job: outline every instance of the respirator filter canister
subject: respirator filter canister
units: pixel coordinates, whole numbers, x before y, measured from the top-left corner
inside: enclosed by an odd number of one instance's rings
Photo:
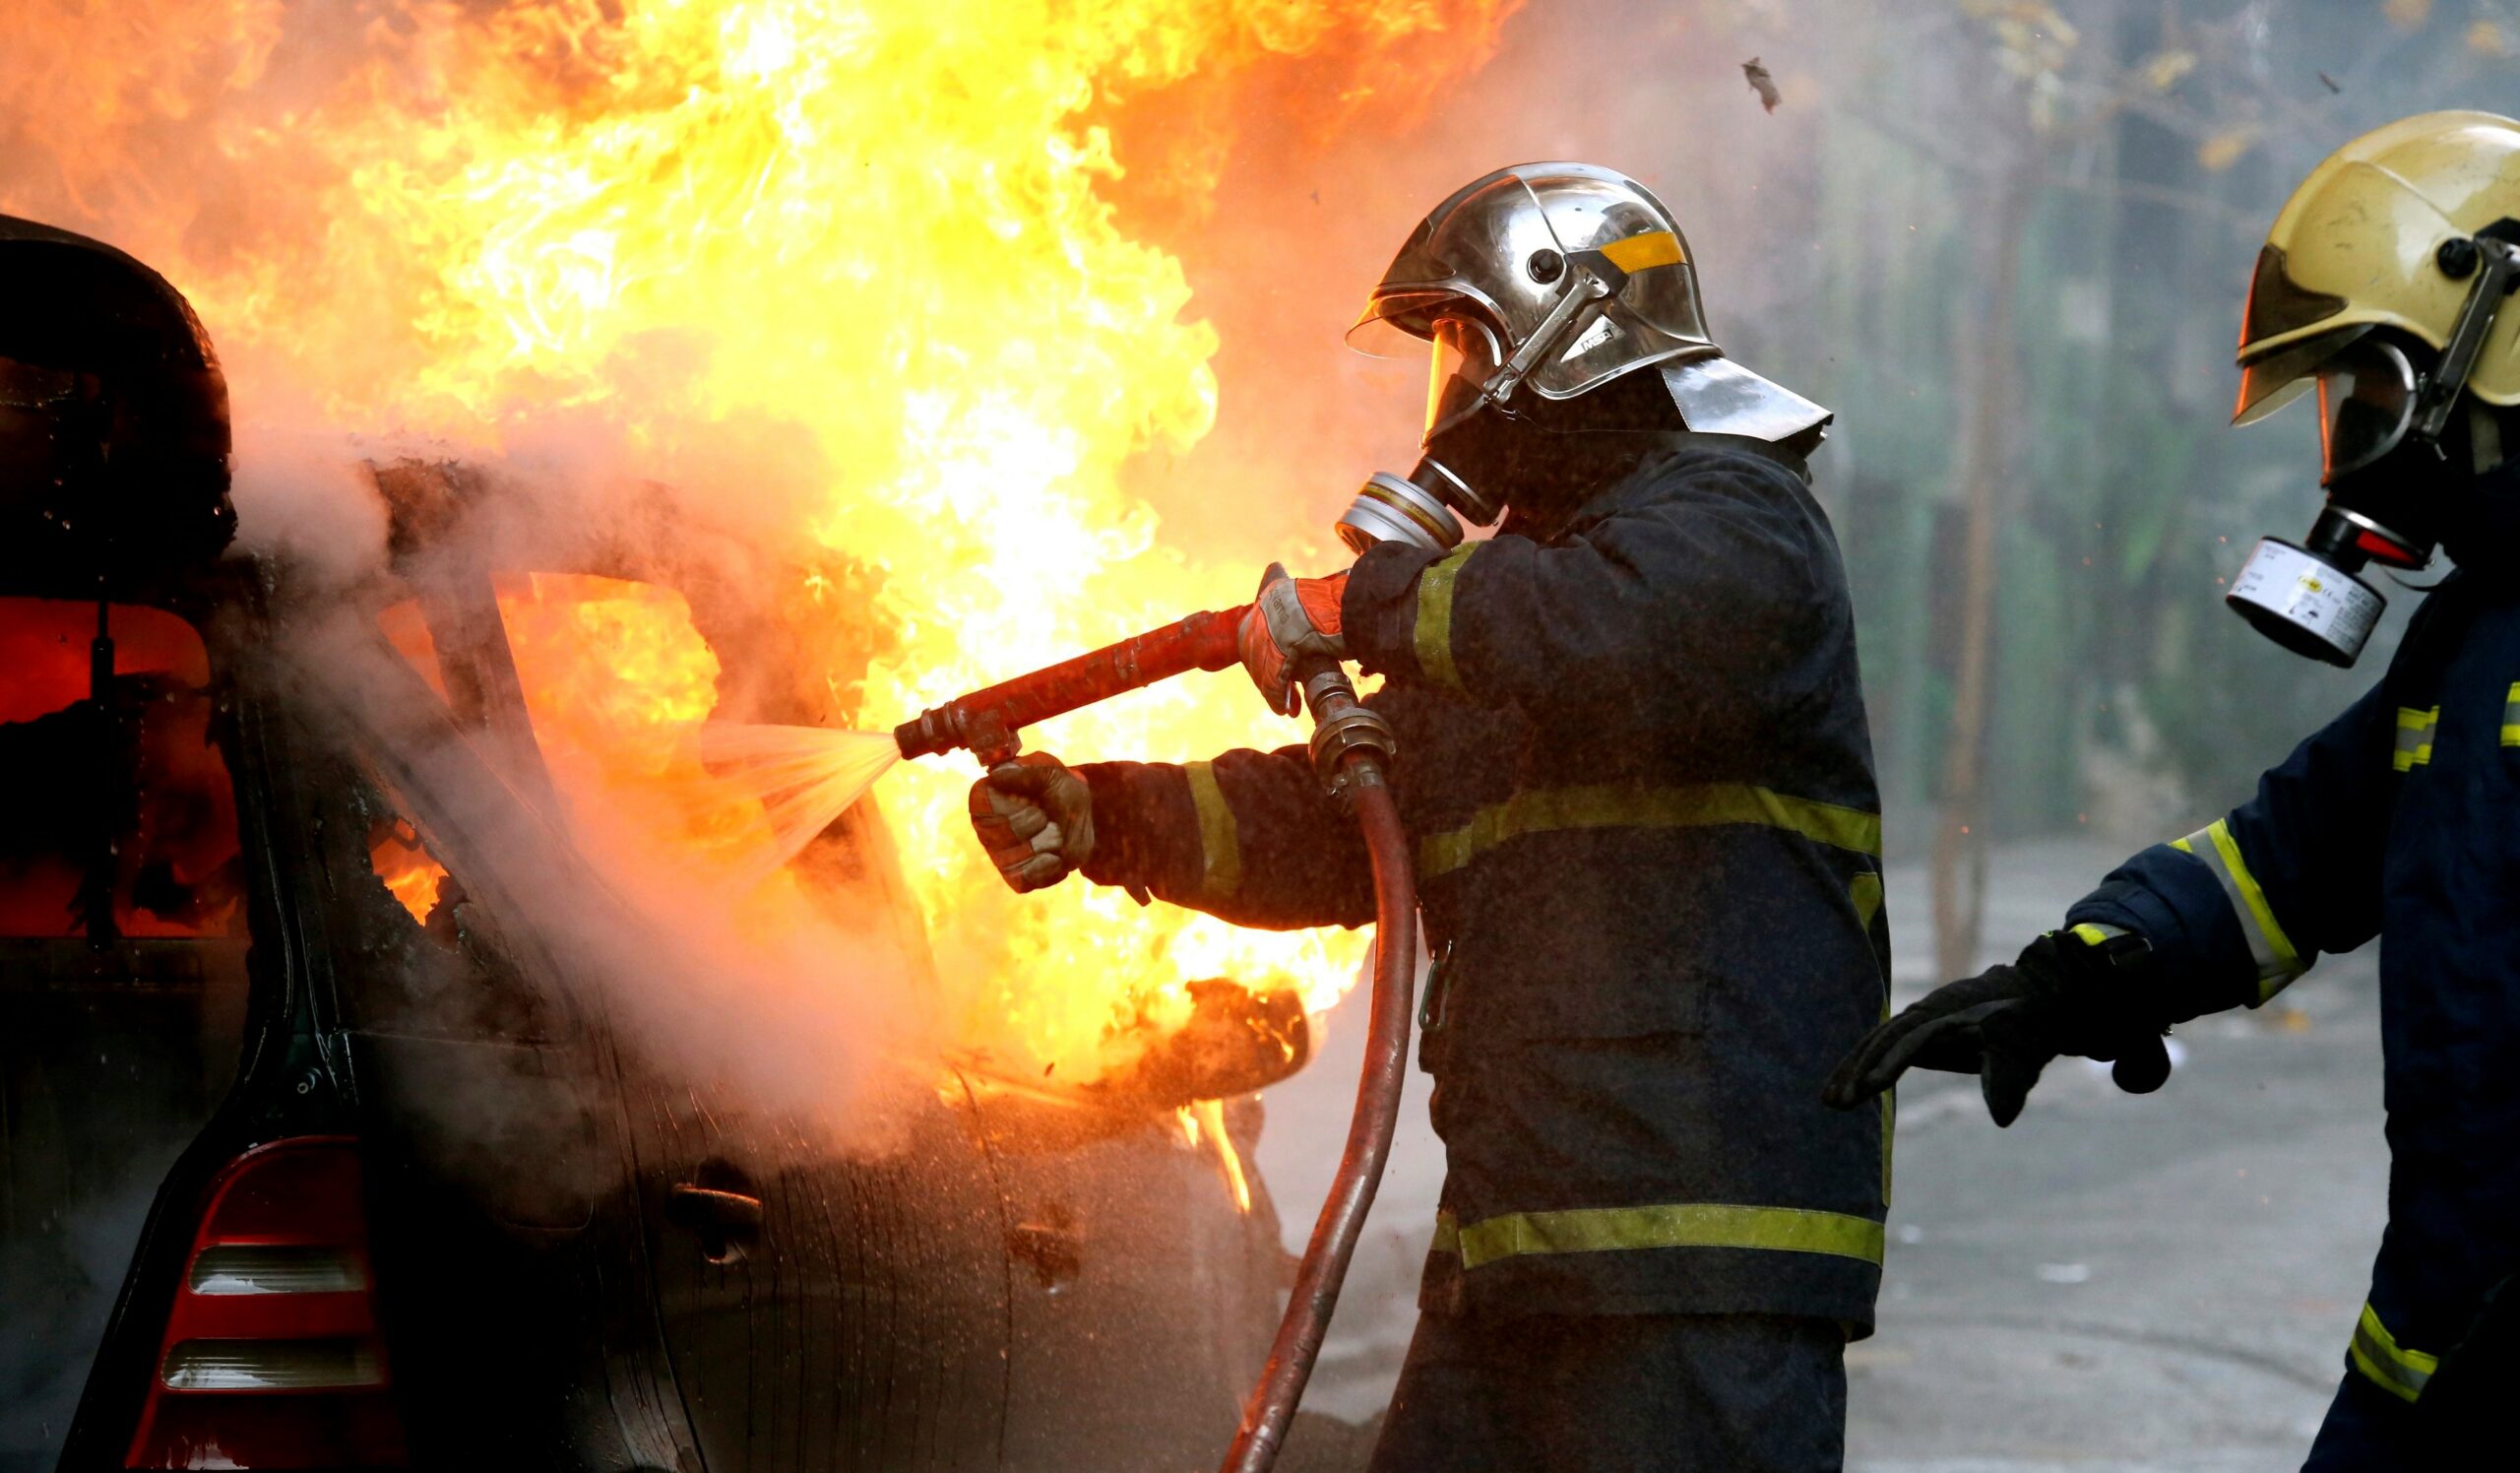
[[[2323,484],[2329,497],[2304,545],[2274,538],[2261,539],[2226,595],[2226,602],[2261,633],[2294,653],[2343,668],[2354,665],[2385,607],[2385,599],[2356,574],[2371,561],[2402,570],[2420,568],[2429,560],[2435,540],[2419,500],[2409,498],[2403,469],[2392,475],[2384,466],[2415,433],[2420,378],[2403,351],[2384,339],[2364,338],[2342,349],[2314,376],[2320,413]]]
[[[2225,602],[2261,633],[2292,652],[2342,668],[2353,665],[2369,637],[2386,604],[2383,598],[2360,578],[2332,562],[2280,538],[2261,539],[2227,592]]]
[[[1446,553],[1464,541],[1464,525],[1445,502],[1418,482],[1426,478],[1423,464],[1413,479],[1379,471],[1368,478],[1335,527],[1339,538],[1351,550],[1359,554],[1378,544],[1391,543]]]

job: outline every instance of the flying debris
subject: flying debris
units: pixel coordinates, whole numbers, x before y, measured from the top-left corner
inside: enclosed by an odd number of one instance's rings
[[[2341,94],[2343,89],[2331,76],[2321,69],[2316,74],[2319,80],[2331,94]]]
[[[1774,113],[1782,99],[1771,73],[1763,65],[1761,58],[1754,57],[1741,64],[1741,69],[1746,80],[1768,113]]]

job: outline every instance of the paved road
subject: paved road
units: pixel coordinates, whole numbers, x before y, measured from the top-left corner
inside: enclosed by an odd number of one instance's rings
[[[2264,1011],[2206,1020],[2180,1033],[2184,1057],[2171,1086],[2149,1099],[2124,1098],[2080,1060],[2059,1063],[2012,1130],[1985,1121],[1972,1081],[1930,1076],[1904,1091],[1890,1257],[1877,1336],[1851,1349],[1850,1466],[1861,1473],[2272,1473],[2296,1468],[2336,1381],[2381,1221],[2386,1166],[2381,1134],[2373,956],[2331,960]],[[1324,1473],[1356,1467],[1397,1367],[1441,1168],[1417,1077],[1405,1131],[1308,1406],[1332,1419],[1304,1428],[1288,1464]],[[1308,1073],[1273,1094],[1260,1159],[1297,1246],[1326,1181],[1354,1079],[1355,1018],[1345,1018]],[[1989,906],[1989,950],[2005,953],[2055,919],[2119,851],[2083,842],[2023,845],[2000,856]],[[1922,874],[1894,865],[1888,887],[1900,943],[1895,981],[1903,1001],[1929,983]]]

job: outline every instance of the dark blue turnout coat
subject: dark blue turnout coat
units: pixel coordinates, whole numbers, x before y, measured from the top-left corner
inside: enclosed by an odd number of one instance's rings
[[[2488,1288],[2520,1269],[2520,597],[2512,584],[2457,574],[2428,598],[2379,683],[2262,777],[2255,799],[2192,835],[2137,854],[2070,911],[2068,920],[2123,928],[2148,937],[2160,962],[2139,1004],[2165,1022],[2267,1000],[2319,957],[2379,938],[2387,1135],[2393,1156],[2388,1223],[2347,1360],[2380,1388],[2411,1403],[2420,1396],[2442,1352],[2461,1338]]]
[[[1354,566],[1342,612],[1351,655],[1388,682],[1371,700],[1398,730],[1395,789],[1413,840],[1433,969],[1420,1021],[1449,1170],[1422,1301],[1431,1310],[1794,1314],[1869,1327],[1882,1249],[1888,1114],[1829,1112],[1817,1099],[1828,1069],[1884,1014],[1887,969],[1877,799],[1845,579],[1832,533],[1796,461],[1728,442],[1655,436],[1560,529],[1468,544],[1446,555],[1380,545]],[[1370,921],[1370,876],[1353,824],[1323,796],[1299,747],[1179,766],[1116,763],[1080,766],[1095,795],[1097,847],[1085,873],[1251,926],[1289,928]]]

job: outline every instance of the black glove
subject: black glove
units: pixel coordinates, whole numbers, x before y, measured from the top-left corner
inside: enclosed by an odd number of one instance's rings
[[[1019,892],[1047,887],[1086,864],[1094,847],[1091,792],[1085,781],[1050,754],[1034,752],[994,767],[971,789],[969,807],[975,831],[1007,884]]]
[[[2015,963],[1943,986],[1872,1030],[1836,1069],[1823,1089],[1823,1100],[1834,1109],[1852,1109],[1892,1087],[1910,1066],[1978,1074],[1990,1115],[1999,1127],[2013,1122],[2048,1062],[2062,1054],[2114,1061],[2111,1078],[2127,1093],[2149,1093],[2165,1083],[2172,1069],[2161,1030],[2142,1021],[2134,984],[2151,965],[2150,943],[2132,933],[2105,936],[2090,929],[2047,933],[2027,946]]]

